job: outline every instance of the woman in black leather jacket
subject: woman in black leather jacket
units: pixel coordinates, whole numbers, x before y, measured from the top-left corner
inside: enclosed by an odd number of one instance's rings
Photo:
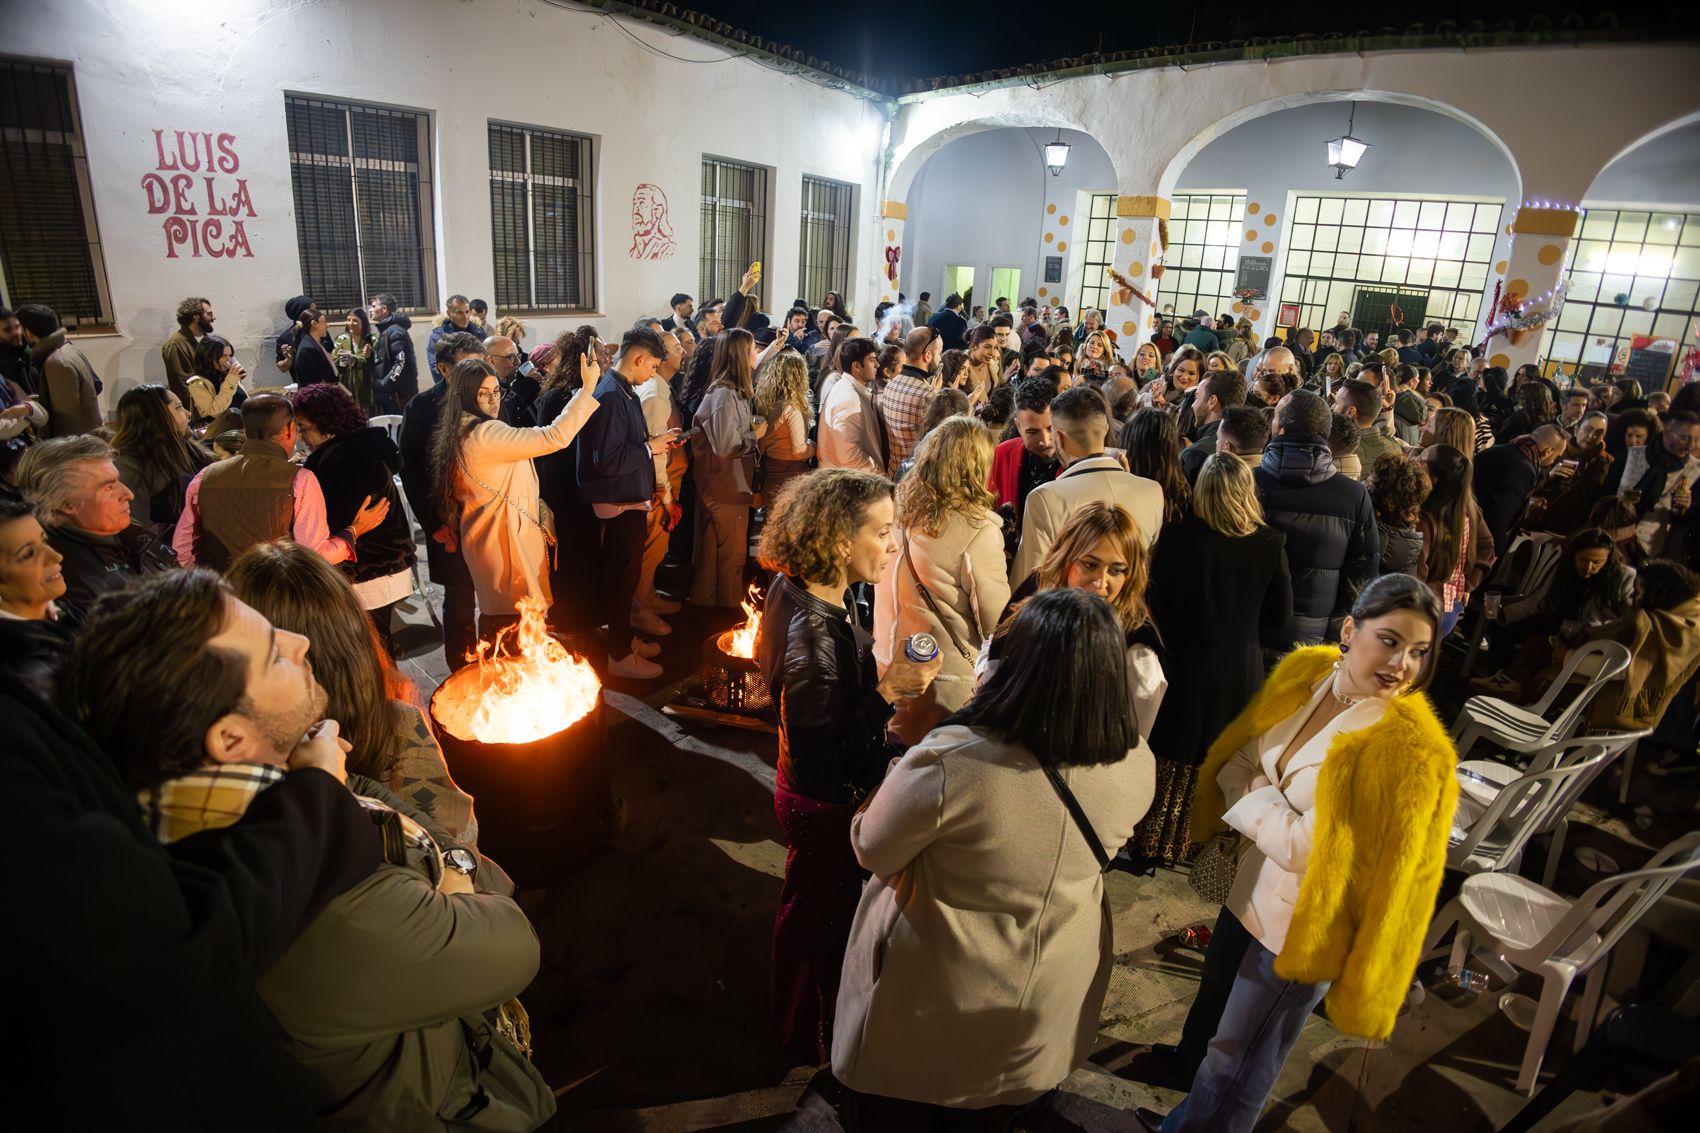
[[[882,476],[845,470],[817,470],[789,482],[772,508],[761,535],[760,562],[775,572],[766,599],[758,642],[758,665],[777,703],[780,746],[774,809],[788,845],[786,874],[775,924],[769,992],[779,1041],[824,1063],[831,1057],[832,1021],[845,948],[865,874],[855,859],[848,826],[859,804],[879,783],[899,750],[887,743],[886,730],[896,699],[922,694],[938,671],[939,660],[917,665],[899,651],[883,677],[877,673],[870,635],[853,620],[845,590],[852,582],[874,583],[895,551],[893,485]]]

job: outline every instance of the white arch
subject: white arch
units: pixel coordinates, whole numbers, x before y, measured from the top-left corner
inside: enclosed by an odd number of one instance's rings
[[[1637,150],[1670,133],[1696,123],[1700,123],[1700,110],[1695,110],[1671,120],[1643,134],[1616,153],[1597,170],[1592,180],[1596,181],[1613,164]]]
[[[894,201],[905,201],[915,177],[930,157],[952,142],[977,133],[1004,128],[1069,129],[1095,137],[1092,129],[1072,116],[1018,109],[1011,109],[950,123],[928,134],[910,146],[896,164],[887,183],[885,198]],[[1114,168],[1115,158],[1105,147],[1105,153]]]
[[[1169,197],[1189,164],[1208,144],[1240,125],[1288,109],[1328,102],[1381,102],[1423,109],[1454,119],[1479,133],[1504,155],[1517,181],[1520,199],[1523,175],[1516,157],[1504,140],[1478,119],[1452,105],[1430,97],[1404,92],[1377,90],[1318,90],[1280,96],[1249,104],[1223,116],[1192,136],[1166,163],[1158,183],[1158,196]]]

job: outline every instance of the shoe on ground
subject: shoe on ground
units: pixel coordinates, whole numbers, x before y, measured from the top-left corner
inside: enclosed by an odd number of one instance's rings
[[[634,638],[633,643],[633,654],[648,659],[658,656],[661,651],[661,646],[657,643],[650,642]]]
[[[676,600],[665,597],[657,592],[653,597],[643,604],[651,611],[660,615],[670,615],[682,612],[683,604]]]
[[[651,680],[659,678],[662,674],[662,667],[634,653],[610,663],[608,671],[609,676],[623,679],[642,680]]]
[[[659,637],[672,634],[672,627],[660,618],[656,612],[638,604],[634,609],[630,623],[634,629],[647,635]]]
[[[1145,1107],[1138,1107],[1135,1111],[1135,1117],[1142,1128],[1152,1133],[1160,1133],[1162,1125],[1167,1115]]]

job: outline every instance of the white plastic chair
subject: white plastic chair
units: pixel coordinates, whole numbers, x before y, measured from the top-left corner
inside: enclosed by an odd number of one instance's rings
[[[1520,775],[1501,764],[1475,761],[1459,768],[1460,790],[1447,866],[1469,873],[1518,869],[1529,840],[1550,832],[1554,838],[1541,884],[1551,886],[1567,833],[1569,811],[1587,785],[1639,735],[1583,738],[1556,742],[1540,752],[1529,772]],[[1497,784],[1492,780],[1509,771],[1509,781]],[[1484,764],[1496,770],[1484,774]]]
[[[1484,736],[1512,752],[1533,753],[1557,740],[1568,738],[1575,730],[1589,704],[1609,682],[1623,675],[1630,663],[1630,654],[1623,645],[1610,641],[1593,641],[1571,651],[1563,667],[1536,703],[1523,707],[1499,698],[1479,695],[1469,698],[1454,723],[1452,734],[1460,759]],[[1594,674],[1572,700],[1551,719],[1546,718],[1562,691],[1585,664]]]
[[[1511,597],[1530,592],[1550,575],[1561,558],[1563,541],[1551,534],[1526,532],[1516,535],[1506,553],[1498,559],[1492,574],[1480,589],[1481,593],[1499,591]],[[1483,609],[1476,619],[1467,644],[1461,675],[1468,678],[1474,669],[1482,642],[1491,625]],[[1518,570],[1514,568],[1524,544],[1532,544],[1527,560]]]
[[[1434,948],[1449,929],[1456,928],[1449,964],[1458,968],[1466,963],[1474,937],[1517,968],[1541,975],[1543,983],[1535,1019],[1515,1083],[1519,1093],[1531,1094],[1561,1008],[1575,977],[1586,974],[1573,1049],[1580,1051],[1593,1027],[1603,996],[1606,966],[1600,963],[1624,934],[1673,886],[1682,874],[1700,864],[1700,831],[1693,831],[1661,849],[1643,869],[1601,880],[1574,902],[1511,872],[1483,873],[1466,878],[1457,897],[1435,915],[1424,951]]]
[[[400,414],[385,414],[370,416],[368,420],[369,425],[385,427],[392,441],[399,443],[399,431],[403,419]]]

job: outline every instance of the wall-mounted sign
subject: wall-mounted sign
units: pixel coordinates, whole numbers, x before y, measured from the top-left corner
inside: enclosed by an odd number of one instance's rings
[[[1622,368],[1622,376],[1638,381],[1644,391],[1649,393],[1664,389],[1675,357],[1677,345],[1674,339],[1637,335],[1631,340]]]
[[[1063,256],[1045,256],[1044,283],[1062,283]]]
[[[1300,305],[1296,303],[1283,303],[1279,306],[1277,323],[1278,327],[1296,327],[1300,318]]]
[[[169,144],[164,129],[154,129],[156,168],[141,178],[149,214],[163,216],[162,227],[166,240],[166,259],[176,259],[183,250],[191,257],[233,258],[253,256],[243,220],[256,216],[246,179],[233,176],[241,169],[233,134],[172,130]]]
[[[1234,294],[1239,295],[1249,291],[1251,298],[1261,299],[1267,296],[1272,266],[1272,257],[1243,255],[1239,257],[1234,289]]]
[[[632,203],[633,240],[629,253],[630,258],[638,260],[658,260],[672,257],[677,249],[670,220],[668,201],[663,190],[651,183],[640,183],[634,192]]]

